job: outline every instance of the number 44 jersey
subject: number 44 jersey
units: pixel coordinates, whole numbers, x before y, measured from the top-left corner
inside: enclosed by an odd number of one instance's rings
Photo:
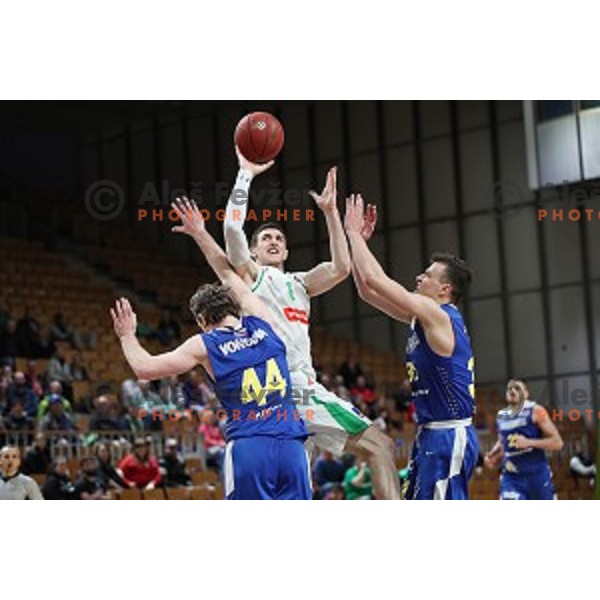
[[[257,317],[243,316],[237,328],[227,327],[216,328],[202,335],[213,371],[215,391],[227,415],[226,431],[228,440],[256,436],[269,436],[287,439],[304,439],[309,435],[294,403],[286,355],[285,345],[266,321]]]

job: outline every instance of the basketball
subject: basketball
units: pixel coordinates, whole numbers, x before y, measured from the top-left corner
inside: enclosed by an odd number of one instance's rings
[[[235,143],[244,157],[252,163],[265,163],[275,158],[280,152],[284,143],[284,130],[278,119],[269,113],[263,112],[255,112],[247,115],[241,119],[236,128],[234,136]]]

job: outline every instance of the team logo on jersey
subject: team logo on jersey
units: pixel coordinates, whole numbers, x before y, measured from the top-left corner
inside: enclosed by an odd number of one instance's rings
[[[299,322],[308,325],[309,323],[309,319],[307,311],[305,310],[292,307],[284,307],[283,312],[287,320],[291,322]]]
[[[411,353],[418,347],[419,343],[419,338],[416,332],[415,332],[408,338],[407,343],[406,350],[406,354],[410,354]]]

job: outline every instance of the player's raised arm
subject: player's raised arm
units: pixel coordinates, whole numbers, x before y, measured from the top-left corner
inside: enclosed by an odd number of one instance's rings
[[[142,347],[135,334],[137,323],[136,315],[127,299],[122,298],[116,301],[115,307],[110,309],[115,332],[119,339],[125,357],[137,377],[144,380],[152,380],[189,371],[200,363],[206,366],[207,351],[200,335],[193,336],[173,351],[154,356],[149,353]]]
[[[426,328],[432,325],[448,323],[448,317],[433,299],[409,291],[403,286],[389,277],[371,252],[362,234],[365,224],[364,206],[362,197],[353,195],[347,199],[345,219],[344,223],[352,251],[352,263],[363,288],[366,292],[366,301],[374,305],[373,299],[375,294],[389,306],[394,306],[400,321],[408,322],[416,317]]]
[[[360,298],[366,302],[377,308],[392,318],[400,321],[407,322],[410,320],[409,316],[401,311],[397,306],[383,297],[371,288],[367,287],[356,266],[352,264],[352,274]],[[368,204],[365,210],[363,227],[361,230],[361,234],[366,243],[368,242],[374,232],[377,221],[377,210],[375,205]]]
[[[183,224],[172,228],[173,232],[186,234],[192,237],[206,258],[209,264],[222,284],[226,285],[232,290],[245,313],[258,316],[270,322],[270,314],[262,302],[250,289],[242,278],[231,265],[226,254],[206,229],[204,221],[195,203],[184,197],[172,203],[172,207],[177,213]]]
[[[271,161],[261,165],[252,163],[246,159],[236,146],[236,152],[238,157],[239,169],[235,184],[227,203],[224,224],[224,235],[227,258],[238,274],[250,281],[254,281],[258,275],[259,270],[251,256],[247,239],[243,229],[247,214],[249,201],[249,191],[252,179],[272,166],[275,162]]]
[[[331,260],[320,264],[308,271],[305,277],[305,283],[308,294],[312,297],[317,296],[331,289],[348,277],[351,270],[350,256],[348,247],[337,205],[337,166],[328,170],[325,187],[320,195],[313,191],[309,192],[325,216],[330,245]]]

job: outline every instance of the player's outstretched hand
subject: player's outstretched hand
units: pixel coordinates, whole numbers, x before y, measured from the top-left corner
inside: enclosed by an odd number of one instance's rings
[[[130,304],[126,298],[116,300],[115,307],[109,310],[113,320],[114,329],[116,334],[119,338],[129,334],[135,334],[137,327],[137,317]]]
[[[320,195],[312,189],[309,193],[319,208],[325,213],[330,213],[337,209],[337,167],[333,167],[329,169],[326,178],[326,182],[322,192]]]
[[[260,164],[252,163],[243,156],[237,145],[235,148],[238,159],[239,168],[250,172],[254,176],[258,175],[264,172],[270,168],[274,164],[273,160],[266,162],[268,163]]]
[[[172,226],[172,231],[178,233],[183,233],[193,237],[203,232],[205,228],[204,220],[194,200],[190,201],[186,196],[176,199],[171,205],[177,214],[183,225]]]
[[[346,210],[344,220],[344,226],[345,230],[348,234],[355,233],[361,233],[365,225],[364,206],[362,198],[360,194],[359,195],[351,194],[351,196],[346,199]]]
[[[364,224],[361,233],[362,236],[365,241],[369,241],[375,229],[377,221],[377,209],[375,205],[371,204],[368,204],[364,213]]]

